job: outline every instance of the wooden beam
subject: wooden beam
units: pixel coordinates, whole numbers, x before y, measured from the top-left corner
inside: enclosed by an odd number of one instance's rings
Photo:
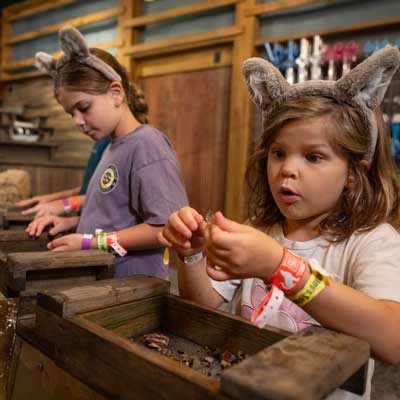
[[[232,64],[232,52],[230,46],[223,45],[214,47],[203,48],[172,54],[167,54],[163,56],[157,56],[144,59],[138,64],[136,73],[142,78],[159,75],[163,75],[173,73],[180,73],[186,71],[192,71],[226,66]],[[217,56],[218,61],[215,60]]]
[[[257,16],[261,16],[261,15],[279,11],[298,7],[316,3],[318,3],[322,0],[281,0],[270,3],[262,4],[255,5],[247,9],[245,13],[246,17]]]
[[[92,23],[111,18],[120,14],[120,8],[113,8],[111,9],[86,15],[82,17],[72,19],[40,28],[30,32],[22,33],[24,34],[15,35],[11,38],[9,35],[3,42],[3,46],[8,46],[17,43],[23,42],[29,40],[35,39],[42,36],[57,32],[61,28],[66,25],[75,26],[75,27]]]
[[[30,59],[26,59],[13,62],[10,62],[6,64],[3,64],[2,70],[5,71],[10,71],[10,72],[16,69],[29,67],[34,65],[36,59],[32,58],[28,58]],[[122,43],[118,40],[114,40],[114,41],[105,42],[100,44],[97,44],[92,47],[100,48],[104,50],[106,50],[112,48],[118,48],[121,44]],[[56,58],[60,57],[63,53],[61,52],[57,52],[52,54],[52,56]]]
[[[285,42],[289,40],[298,40],[304,37],[311,37],[315,35],[319,35],[323,37],[332,36],[354,32],[381,28],[385,28],[398,25],[400,22],[400,17],[398,16],[392,18],[370,22],[364,23],[354,24],[343,26],[339,28],[335,28],[313,31],[305,32],[294,35],[288,35],[263,39],[259,39],[255,42],[256,46],[264,46],[265,42],[274,43],[281,42]]]
[[[35,2],[38,4],[33,4],[32,0],[28,0],[5,8],[6,17],[9,22],[18,20],[36,14],[55,8],[58,8],[70,4],[78,2],[78,0],[58,0],[55,2],[44,2],[41,0]]]
[[[242,65],[245,60],[254,55],[254,43],[258,27],[258,22],[255,16],[246,17],[245,10],[255,6],[257,0],[248,0],[237,5],[236,26],[243,26],[243,33],[235,38],[233,52],[230,109],[228,141],[228,154],[226,182],[225,212],[227,216],[236,220],[242,222],[244,218],[244,178],[247,161],[249,145],[253,136],[253,110],[249,95],[242,74]]]
[[[177,18],[183,16],[190,15],[220,8],[238,3],[239,0],[210,0],[197,4],[186,6],[173,8],[163,12],[147,15],[141,16],[134,18],[128,19],[124,22],[123,27],[126,28],[135,28],[148,25],[157,22],[164,21]]]
[[[236,36],[242,32],[242,28],[240,27],[233,26],[199,34],[185,36],[172,39],[161,40],[151,43],[140,44],[128,47],[120,51],[125,56],[129,55],[135,59],[185,50],[190,49],[209,46],[223,43],[232,42]]]

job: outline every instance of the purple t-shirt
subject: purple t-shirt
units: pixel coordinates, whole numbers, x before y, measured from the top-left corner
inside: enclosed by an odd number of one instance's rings
[[[171,213],[188,204],[187,196],[181,178],[176,154],[171,144],[165,135],[156,129],[148,125],[142,125],[125,137],[113,140],[106,149],[90,181],[77,230],[78,233],[94,233],[96,229],[101,229],[107,232],[116,231],[143,223],[154,225],[164,225]],[[149,275],[165,278],[168,273],[167,268],[162,261],[163,248],[150,249],[152,250],[131,251],[124,257],[117,256],[115,277],[120,277],[140,274]]]

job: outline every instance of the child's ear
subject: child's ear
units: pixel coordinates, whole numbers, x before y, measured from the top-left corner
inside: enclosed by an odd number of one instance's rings
[[[118,107],[123,103],[125,95],[124,92],[123,88],[121,83],[117,81],[113,81],[110,86],[109,91],[112,97],[115,106]]]

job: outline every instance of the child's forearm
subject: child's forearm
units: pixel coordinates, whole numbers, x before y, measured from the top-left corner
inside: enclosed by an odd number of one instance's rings
[[[222,304],[223,299],[212,287],[210,278],[206,272],[206,258],[204,258],[198,262],[191,264],[184,264],[182,261],[178,268],[178,283],[181,296],[185,298],[207,306],[215,308]]]
[[[305,311],[315,318],[323,326],[355,336],[365,340],[370,344],[372,353],[378,358],[391,363],[400,363],[400,303],[389,301],[377,300],[372,298],[361,292],[342,284],[329,280],[328,286],[316,297],[304,307]]]
[[[118,243],[127,250],[141,250],[157,248],[161,247],[157,239],[157,234],[164,227],[160,226],[149,225],[143,223],[138,225],[128,228],[122,230],[116,231],[118,239]],[[98,248],[97,238],[95,236],[92,240],[92,248]]]

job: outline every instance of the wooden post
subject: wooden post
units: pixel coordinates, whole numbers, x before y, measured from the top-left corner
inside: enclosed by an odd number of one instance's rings
[[[258,26],[258,22],[257,17],[253,16],[246,17],[246,8],[256,5],[256,0],[246,0],[236,5],[236,25],[244,27],[243,33],[237,36],[234,41],[232,68],[231,100],[230,107],[230,118],[226,191],[225,212],[227,216],[241,222],[244,218],[244,176],[247,162],[249,145],[252,139],[253,115],[252,107],[249,95],[243,79],[242,70],[243,62],[254,54],[254,44]]]

